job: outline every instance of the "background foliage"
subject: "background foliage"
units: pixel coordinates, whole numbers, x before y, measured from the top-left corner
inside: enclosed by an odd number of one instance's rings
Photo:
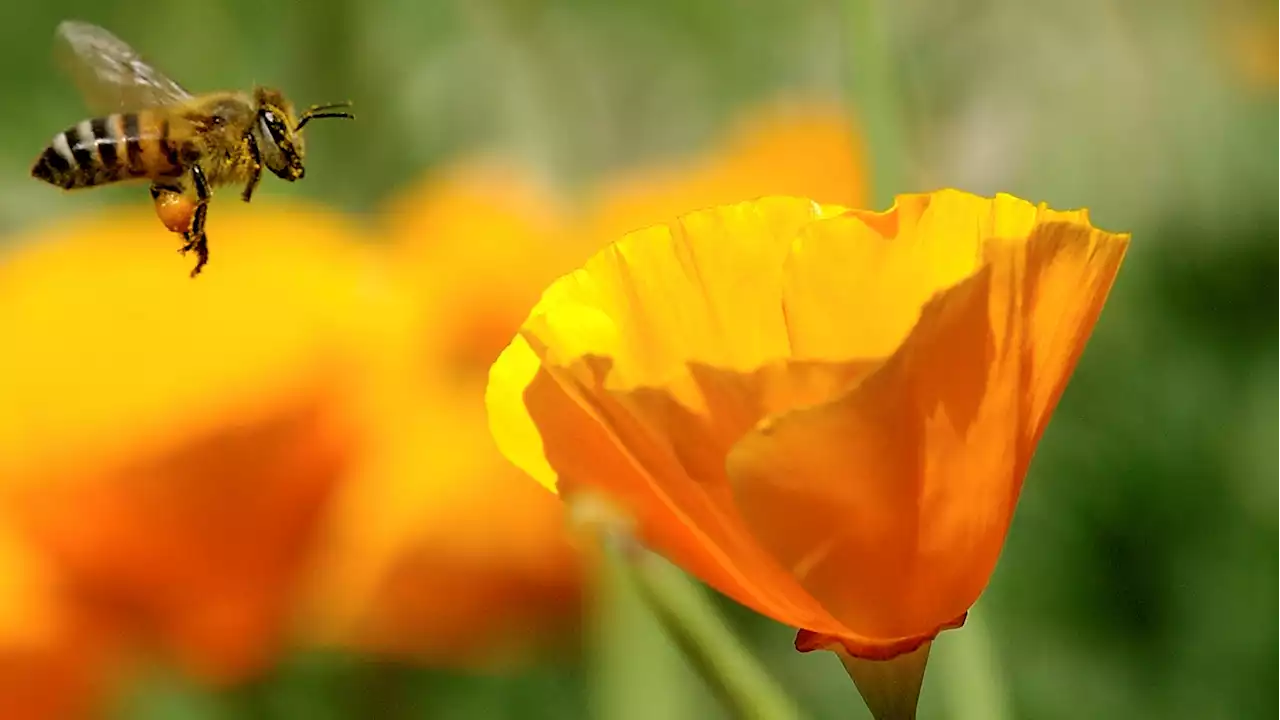
[[[935,649],[921,717],[984,718],[1274,718],[1277,669],[1277,336],[1272,299],[1277,277],[1276,9],[1273,3],[950,0],[883,3],[874,17],[885,48],[910,189],[956,186],[980,193],[1006,191],[1060,208],[1087,206],[1101,228],[1133,231],[1134,243],[1109,305],[1038,453],[1001,563],[967,630],[946,635]],[[350,98],[359,112],[358,129],[326,127],[313,132],[308,179],[294,187],[267,178],[255,203],[301,194],[372,219],[390,194],[451,160],[494,153],[534,167],[572,197],[618,168],[683,156],[711,144],[743,109],[778,96],[842,98],[847,90],[851,13],[835,0],[665,0],[601,3],[579,0],[168,2],[7,3],[0,13],[0,83],[7,99],[0,123],[0,238],[106,204],[147,202],[139,187],[64,196],[28,177],[28,167],[50,136],[84,115],[74,91],[49,62],[49,40],[58,20],[74,16],[111,27],[193,90],[275,83],[303,103]],[[336,654],[301,653],[255,685],[217,694],[161,668],[131,695],[115,716],[134,719],[416,717],[710,717],[717,707],[639,610],[611,630],[626,651],[550,660],[516,673],[486,676]],[[833,657],[793,653],[790,631],[726,606],[736,625],[778,677],[816,717],[858,717],[862,707]]]

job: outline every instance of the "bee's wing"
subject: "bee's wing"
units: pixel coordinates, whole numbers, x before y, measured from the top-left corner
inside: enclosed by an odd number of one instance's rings
[[[103,114],[171,104],[191,98],[191,94],[174,81],[142,59],[133,48],[105,29],[85,22],[69,20],[58,25],[55,40],[55,55],[73,80],[91,111]]]

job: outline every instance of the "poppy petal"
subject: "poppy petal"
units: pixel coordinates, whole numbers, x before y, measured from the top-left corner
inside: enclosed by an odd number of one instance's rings
[[[952,227],[978,229],[985,264],[979,272],[936,295],[925,308],[907,340],[889,360],[860,384],[829,402],[772,417],[742,439],[726,460],[738,504],[755,537],[796,573],[804,587],[856,635],[889,643],[928,637],[963,614],[985,586],[999,554],[1034,445],[1097,318],[1127,246],[1127,237],[1094,231],[1082,217],[1048,213],[1000,197],[987,214],[945,218]]]

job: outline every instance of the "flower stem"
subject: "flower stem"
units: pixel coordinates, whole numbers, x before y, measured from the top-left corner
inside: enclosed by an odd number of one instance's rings
[[[656,555],[640,549],[605,541],[606,562],[628,577],[669,635],[681,649],[702,677],[737,717],[755,720],[798,720],[802,717],[796,705],[765,671],[719,615],[706,592],[680,570]]]
[[[1003,677],[990,633],[981,614],[971,609],[964,628],[946,634],[939,644],[938,661],[946,670],[940,674],[943,694],[949,717],[959,720],[1004,720],[1012,716]]]
[[[873,208],[887,208],[892,204],[894,195],[908,190],[904,157],[905,145],[901,109],[884,20],[885,7],[873,0],[843,0],[842,5],[849,92],[857,115],[861,120],[861,131],[870,162],[870,198]]]
[[[709,699],[699,680],[691,673],[681,651],[669,637],[632,580],[626,563],[612,561],[598,563],[593,592],[593,610],[589,669],[590,677],[590,716],[602,720],[648,720],[652,718],[692,718],[707,714],[696,711],[705,708]]]

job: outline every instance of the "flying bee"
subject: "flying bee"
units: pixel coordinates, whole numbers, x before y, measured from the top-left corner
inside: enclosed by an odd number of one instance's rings
[[[230,91],[193,95],[142,59],[134,49],[104,28],[78,21],[63,21],[55,32],[55,50],[93,112],[102,114],[82,121],[55,136],[32,167],[32,176],[68,190],[142,179],[151,180],[150,192],[160,221],[172,232],[182,234],[182,252],[194,251],[198,260],[190,276],[195,277],[209,260],[205,223],[213,188],[227,184],[243,185],[242,200],[249,202],[265,168],[290,183],[305,177],[302,129],[309,121],[322,118],[353,118],[347,102],[313,106],[300,114],[283,94],[273,88],[257,87],[251,93]]]

